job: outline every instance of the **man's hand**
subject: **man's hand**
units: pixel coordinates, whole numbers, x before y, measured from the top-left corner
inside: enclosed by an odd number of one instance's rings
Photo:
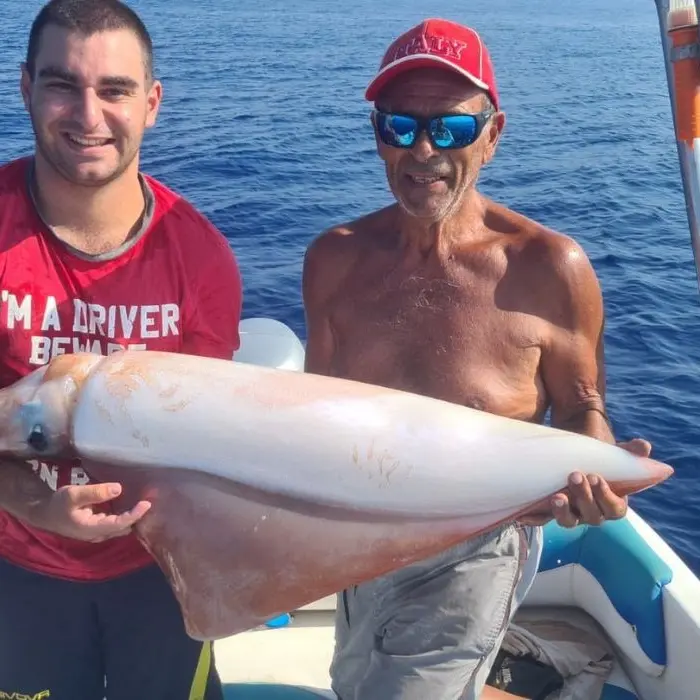
[[[596,474],[586,475],[574,471],[568,478],[568,493],[562,492],[555,494],[551,500],[551,513],[523,517],[519,522],[526,525],[543,525],[553,518],[563,527],[571,528],[580,524],[599,525],[606,520],[615,520],[623,518],[628,511],[627,497],[619,497],[613,493],[606,481]],[[651,444],[641,438],[618,444],[618,446],[642,457],[648,457],[651,452]]]
[[[108,502],[121,494],[121,485],[114,483],[103,483],[89,485],[71,485],[60,488],[47,499],[36,522],[39,527],[69,538],[91,542],[99,542],[129,534],[133,526],[152,506],[148,501],[140,501],[131,510],[118,514],[101,513],[93,507]]]

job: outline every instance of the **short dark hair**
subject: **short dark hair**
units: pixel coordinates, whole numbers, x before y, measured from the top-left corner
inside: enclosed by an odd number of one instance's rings
[[[38,13],[32,25],[27,48],[26,65],[30,78],[34,79],[36,58],[39,52],[41,35],[46,26],[53,25],[80,33],[87,37],[99,32],[126,29],[131,30],[138,38],[143,48],[146,76],[149,81],[153,76],[153,49],[152,40],[143,22],[137,13],[120,0],[49,0]]]

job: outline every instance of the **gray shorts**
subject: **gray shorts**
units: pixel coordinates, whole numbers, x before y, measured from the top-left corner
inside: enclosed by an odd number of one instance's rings
[[[336,647],[330,670],[333,690],[341,700],[478,700],[500,647],[509,623],[533,582],[539,564],[542,542],[542,529],[509,525],[454,548],[430,560],[412,565],[339,594],[336,618]]]

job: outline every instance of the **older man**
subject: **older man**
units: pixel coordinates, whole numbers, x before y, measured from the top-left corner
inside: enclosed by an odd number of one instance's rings
[[[303,287],[308,331],[307,370],[415,392],[526,421],[542,421],[549,408],[553,425],[613,443],[604,405],[603,304],[597,279],[582,248],[575,242],[482,195],[475,186],[482,167],[492,159],[505,123],[489,53],[475,30],[441,19],[423,21],[392,43],[365,95],[376,106],[371,115],[378,150],[396,203],[325,232],[312,243],[305,257]],[[333,688],[342,700],[450,700],[479,697],[511,617],[531,584],[539,561],[540,527],[510,524],[434,558],[339,594],[335,655],[332,667]],[[623,517],[627,507],[598,476],[573,473],[568,494],[558,494],[539,523],[554,517],[565,526]],[[628,448],[648,454],[649,443],[634,441]]]

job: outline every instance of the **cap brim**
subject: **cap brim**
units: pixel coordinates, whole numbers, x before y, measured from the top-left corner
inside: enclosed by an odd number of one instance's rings
[[[382,89],[391,81],[403,73],[423,67],[438,67],[463,76],[478,87],[490,93],[489,86],[469,72],[457,66],[451,62],[439,56],[420,54],[406,56],[388,65],[377,74],[366,90],[365,97],[368,101],[375,101]]]

